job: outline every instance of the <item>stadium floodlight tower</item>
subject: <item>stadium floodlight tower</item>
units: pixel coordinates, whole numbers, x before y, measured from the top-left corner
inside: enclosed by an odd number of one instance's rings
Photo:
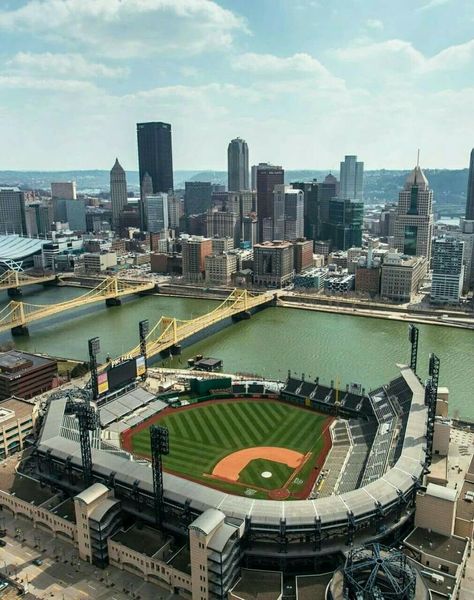
[[[98,396],[98,386],[97,363],[97,356],[100,351],[100,337],[95,337],[88,340],[89,360],[91,377],[92,395],[94,400],[97,400]]]
[[[149,322],[147,319],[139,322],[139,332],[140,348],[140,352],[143,357],[145,361],[145,369],[144,378],[146,378],[147,368],[147,337],[149,333]]]
[[[403,553],[385,548],[375,543],[365,547],[352,549],[348,554],[343,570],[343,599],[348,600],[414,600],[416,592],[416,574]]]
[[[432,463],[432,451],[436,413],[436,407],[438,394],[440,359],[435,354],[431,353],[429,359],[429,378],[425,386],[425,403],[428,408],[427,439],[426,464],[428,466]]]
[[[419,330],[415,325],[411,324],[409,326],[409,340],[411,344],[410,369],[416,374],[418,350]]]
[[[79,434],[81,453],[83,477],[85,488],[89,487],[92,483],[92,458],[90,432],[96,430],[99,426],[98,414],[95,409],[90,403],[89,398],[84,397],[83,400],[68,399],[67,406],[68,412],[76,415],[79,423]]]
[[[162,524],[163,516],[163,485],[162,462],[162,455],[169,455],[169,433],[167,428],[162,426],[151,426],[150,431],[151,452],[152,460],[153,483],[154,501],[155,521],[158,526]]]

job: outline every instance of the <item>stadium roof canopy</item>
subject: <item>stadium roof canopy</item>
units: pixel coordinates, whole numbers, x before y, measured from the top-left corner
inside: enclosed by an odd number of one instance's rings
[[[0,235],[0,262],[25,259],[41,251],[42,247],[47,240],[23,237],[11,234],[13,235]]]

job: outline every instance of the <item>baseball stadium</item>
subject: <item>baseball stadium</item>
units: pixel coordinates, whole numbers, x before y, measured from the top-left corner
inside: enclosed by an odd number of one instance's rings
[[[95,483],[106,486],[120,504],[123,515],[185,539],[193,531],[205,536],[210,555],[219,557],[219,574],[212,575],[220,592],[211,597],[225,597],[239,567],[276,570],[285,574],[313,572],[332,564],[354,544],[397,542],[410,529],[415,509],[415,496],[430,465],[440,360],[430,356],[430,377],[425,385],[416,374],[417,336],[412,340],[411,364],[395,366],[393,379],[368,392],[357,384],[340,387],[289,373],[285,381],[250,380],[214,375],[208,379],[187,375],[188,389],[182,395],[153,394],[135,380],[126,383],[117,371],[108,378],[117,385],[95,403],[89,403],[85,392],[74,388],[53,394],[45,407],[42,428],[34,451],[38,479],[73,496]],[[130,364],[110,368],[131,371]],[[141,373],[137,358],[135,376]],[[191,393],[196,384],[201,393]]]

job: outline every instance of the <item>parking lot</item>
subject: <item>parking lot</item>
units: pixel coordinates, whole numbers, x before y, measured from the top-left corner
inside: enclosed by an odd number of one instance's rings
[[[104,570],[99,569],[90,564],[79,559],[77,551],[71,542],[53,537],[52,533],[39,528],[35,529],[30,521],[20,518],[14,519],[10,513],[4,510],[0,514],[0,529],[6,528],[6,535],[1,538],[6,544],[0,551],[0,573],[8,576],[24,586],[28,593],[24,597],[30,600],[41,599],[82,600],[86,598],[117,600],[133,599],[148,600],[170,600],[178,598],[168,590],[151,583],[147,583],[134,574],[111,567]],[[7,588],[3,593],[2,600],[7,592],[12,595],[13,590]]]

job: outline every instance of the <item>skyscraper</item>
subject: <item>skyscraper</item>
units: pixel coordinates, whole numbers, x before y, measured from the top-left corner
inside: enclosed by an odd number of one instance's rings
[[[294,189],[302,190],[304,194],[304,236],[308,239],[314,240],[318,239],[318,234],[320,217],[319,202],[319,185],[315,179],[310,182],[294,182],[291,184]]]
[[[467,194],[466,211],[466,220],[474,220],[474,149],[472,149],[470,157],[470,162],[469,173]]]
[[[187,281],[198,282],[204,280],[205,270],[205,257],[212,254],[212,242],[210,239],[200,236],[194,236],[183,240],[182,245],[182,268],[183,276]]]
[[[74,200],[77,198],[76,191],[76,181],[71,181],[69,182],[52,182],[51,185],[52,199],[61,199]]]
[[[280,166],[276,166],[266,163],[260,163],[257,167],[256,173],[257,199],[257,211],[259,226],[259,240],[264,242],[264,222],[268,223],[268,219],[273,219],[273,193],[275,185],[284,183],[284,169]]]
[[[22,235],[26,235],[27,232],[25,216],[25,201],[24,194],[18,187],[0,187],[0,234],[14,233]]]
[[[212,186],[211,182],[193,181],[185,181],[184,207],[184,211],[187,218],[191,215],[204,213],[211,207],[212,201]]]
[[[433,232],[433,192],[429,187],[429,182],[418,164],[409,175],[406,180],[404,188],[399,194],[399,199],[394,224],[395,247],[403,254],[411,256],[425,256],[429,261],[431,253],[431,243]]]
[[[139,165],[139,179],[142,184],[145,173],[150,175],[154,194],[162,192],[168,193],[173,187],[172,141],[171,134],[171,125],[163,122],[150,122],[146,123],[137,123],[137,130],[138,153]]]
[[[329,222],[324,225],[323,238],[331,240],[331,249],[346,250],[351,247],[360,247],[362,243],[362,234],[364,210],[364,203],[358,200],[339,197],[329,200]]]
[[[357,156],[353,155],[346,155],[344,162],[340,162],[340,189],[339,196],[342,198],[362,200],[363,198],[363,180],[364,162],[357,162]]]
[[[147,195],[144,204],[147,227],[147,231],[151,233],[158,233],[169,228],[168,205],[168,195],[164,193]]]
[[[210,239],[214,237],[221,238],[232,238],[235,247],[239,245],[240,241],[240,223],[239,216],[233,212],[221,211],[215,211],[209,210],[207,216],[206,222],[207,226],[207,235]]]
[[[228,191],[234,191],[249,190],[249,171],[248,148],[247,143],[242,138],[235,138],[228,144]]]
[[[277,184],[274,189],[273,216],[273,240],[280,240],[293,241],[304,236],[304,194],[302,190],[298,189],[294,189],[290,186],[282,184]]]
[[[112,220],[114,229],[118,229],[119,225],[119,218],[120,214],[127,202],[127,188],[126,175],[124,170],[120,164],[117,157],[116,160],[110,172],[110,190],[112,210]]]
[[[447,304],[459,304],[461,294],[463,285],[464,271],[464,242],[448,236],[449,237],[440,237],[434,240],[433,245],[432,266],[433,270],[432,279],[432,286],[430,298],[432,303]]]

